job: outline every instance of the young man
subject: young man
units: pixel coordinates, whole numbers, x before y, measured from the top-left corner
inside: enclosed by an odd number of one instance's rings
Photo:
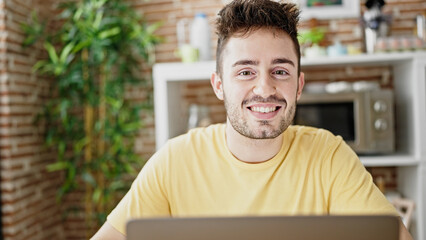
[[[218,43],[217,50],[217,71],[211,75],[211,83],[216,96],[224,101],[227,114],[227,123],[195,130],[171,140],[148,161],[133,184],[131,189],[109,216],[107,221],[93,239],[125,239],[125,222],[132,218],[166,216],[195,217],[200,216],[285,215],[364,214],[397,214],[394,208],[374,185],[372,179],[355,154],[342,140],[327,131],[308,127],[290,126],[294,117],[296,106],[304,85],[304,75],[300,71],[300,52],[297,36],[298,10],[294,5],[266,0],[235,0],[222,9],[217,20]],[[408,233],[401,223],[401,239],[411,239]]]

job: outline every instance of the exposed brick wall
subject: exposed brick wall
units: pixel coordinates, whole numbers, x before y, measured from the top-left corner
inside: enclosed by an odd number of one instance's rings
[[[61,214],[60,207],[56,204],[55,195],[59,184],[58,173],[50,173],[46,171],[46,165],[54,161],[54,156],[44,148],[40,130],[33,123],[34,117],[38,112],[44,100],[47,96],[48,82],[35,76],[32,72],[32,66],[37,59],[40,46],[30,49],[23,49],[21,45],[24,36],[20,28],[20,23],[25,22],[33,9],[40,9],[42,15],[51,12],[49,1],[34,1],[5,0],[0,3],[1,29],[1,53],[0,100],[0,130],[1,186],[1,199],[2,219],[4,239],[60,239],[64,237],[64,233],[61,221]]]
[[[62,220],[63,209],[70,204],[79,206],[80,194],[72,195],[62,206],[56,205],[55,194],[61,175],[56,173],[48,173],[45,169],[46,165],[54,161],[55,155],[44,149],[41,134],[43,130],[33,125],[33,119],[48,96],[49,82],[31,73],[31,67],[40,56],[40,45],[28,50],[22,49],[21,44],[24,37],[19,25],[28,19],[32,9],[38,9],[42,15],[53,14],[53,0],[2,0],[0,4],[0,164],[2,217],[3,231],[5,239],[85,239],[83,216],[79,215],[71,217],[65,224]],[[166,40],[156,48],[156,62],[180,61],[173,53],[177,47],[176,30],[177,21],[184,18],[192,18],[196,12],[205,12],[211,24],[213,54],[216,44],[216,38],[213,27],[216,14],[222,6],[222,0],[152,0],[148,2],[144,0],[129,0],[137,10],[145,14],[147,20],[151,22],[163,21],[163,26],[156,32]],[[308,68],[304,69],[308,81],[320,81],[357,80],[361,75],[364,80],[373,80],[380,81],[384,87],[392,87],[392,78],[389,65],[380,67],[356,68]],[[426,12],[426,4],[424,0],[387,0],[386,12],[393,13],[394,17],[391,32],[395,35],[411,35],[414,27],[414,15]],[[319,25],[327,29],[327,43],[337,39],[344,43],[362,47],[362,30],[357,19],[335,20],[319,20]],[[200,103],[209,105],[213,122],[222,122],[225,117],[223,106],[210,89],[210,85],[207,81],[205,84],[185,84],[183,91],[185,100],[183,104]],[[154,120],[153,115],[144,115],[146,126],[141,131],[136,144],[136,151],[146,159],[155,151]],[[388,188],[396,188],[395,168],[383,168],[378,170],[369,169],[373,174],[384,176]],[[128,88],[127,97],[140,102],[151,88]],[[302,23],[301,28],[307,27],[307,23]],[[362,0],[361,5],[366,1]]]

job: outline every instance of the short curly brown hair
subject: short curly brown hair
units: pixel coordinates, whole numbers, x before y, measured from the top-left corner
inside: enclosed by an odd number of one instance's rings
[[[278,2],[269,0],[234,0],[223,8],[218,14],[219,15],[216,21],[216,29],[218,37],[216,57],[216,71],[221,77],[222,69],[222,53],[229,38],[237,34],[242,36],[260,28],[268,28],[277,29],[286,32],[290,37],[293,42],[298,59],[298,75],[300,75],[300,46],[297,37],[298,36],[297,27],[299,20],[299,16],[300,12],[296,5],[291,3]]]

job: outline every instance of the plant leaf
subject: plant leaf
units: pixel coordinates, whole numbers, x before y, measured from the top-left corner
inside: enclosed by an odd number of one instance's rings
[[[34,73],[35,72],[36,72],[42,69],[42,68],[46,68],[45,67],[48,63],[48,62],[44,60],[41,60],[39,61],[34,65],[32,69]]]
[[[95,20],[93,24],[93,28],[95,29],[99,29],[100,26],[102,21],[103,16],[103,12],[102,11],[98,11],[96,14],[96,16]]]
[[[71,42],[67,44],[63,49],[60,56],[60,60],[59,61],[64,64],[67,62],[67,58],[68,59],[70,54],[73,49],[75,44],[72,42]]]
[[[67,169],[68,167],[68,163],[63,161],[59,161],[61,162],[58,162],[47,165],[47,167],[46,167],[49,172],[57,171]]]
[[[101,200],[102,189],[98,188],[95,188],[95,189],[92,196],[92,201],[96,203],[99,203]]]
[[[78,8],[73,17],[73,20],[77,22],[77,20],[78,22],[83,13],[83,8]]]
[[[54,47],[52,44],[46,41],[44,44],[44,46],[47,51],[52,62],[56,64],[57,62],[58,64],[58,56]]]
[[[116,27],[106,30],[103,31],[98,34],[99,39],[105,39],[111,37],[120,33],[121,31],[119,27]]]

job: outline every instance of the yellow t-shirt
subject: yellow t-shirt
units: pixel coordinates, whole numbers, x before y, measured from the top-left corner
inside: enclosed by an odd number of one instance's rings
[[[168,216],[192,217],[203,216],[282,215],[366,214],[388,214],[397,215],[396,211],[374,184],[371,176],[366,170],[356,155],[344,141],[325,130],[299,126],[290,126],[283,134],[283,146],[275,157],[266,162],[253,164],[240,161],[231,154],[226,145],[224,124],[218,124],[205,128],[195,129],[186,134],[171,140],[148,161],[134,182],[130,190],[108,217],[107,221],[125,235],[125,224],[130,218]]]

